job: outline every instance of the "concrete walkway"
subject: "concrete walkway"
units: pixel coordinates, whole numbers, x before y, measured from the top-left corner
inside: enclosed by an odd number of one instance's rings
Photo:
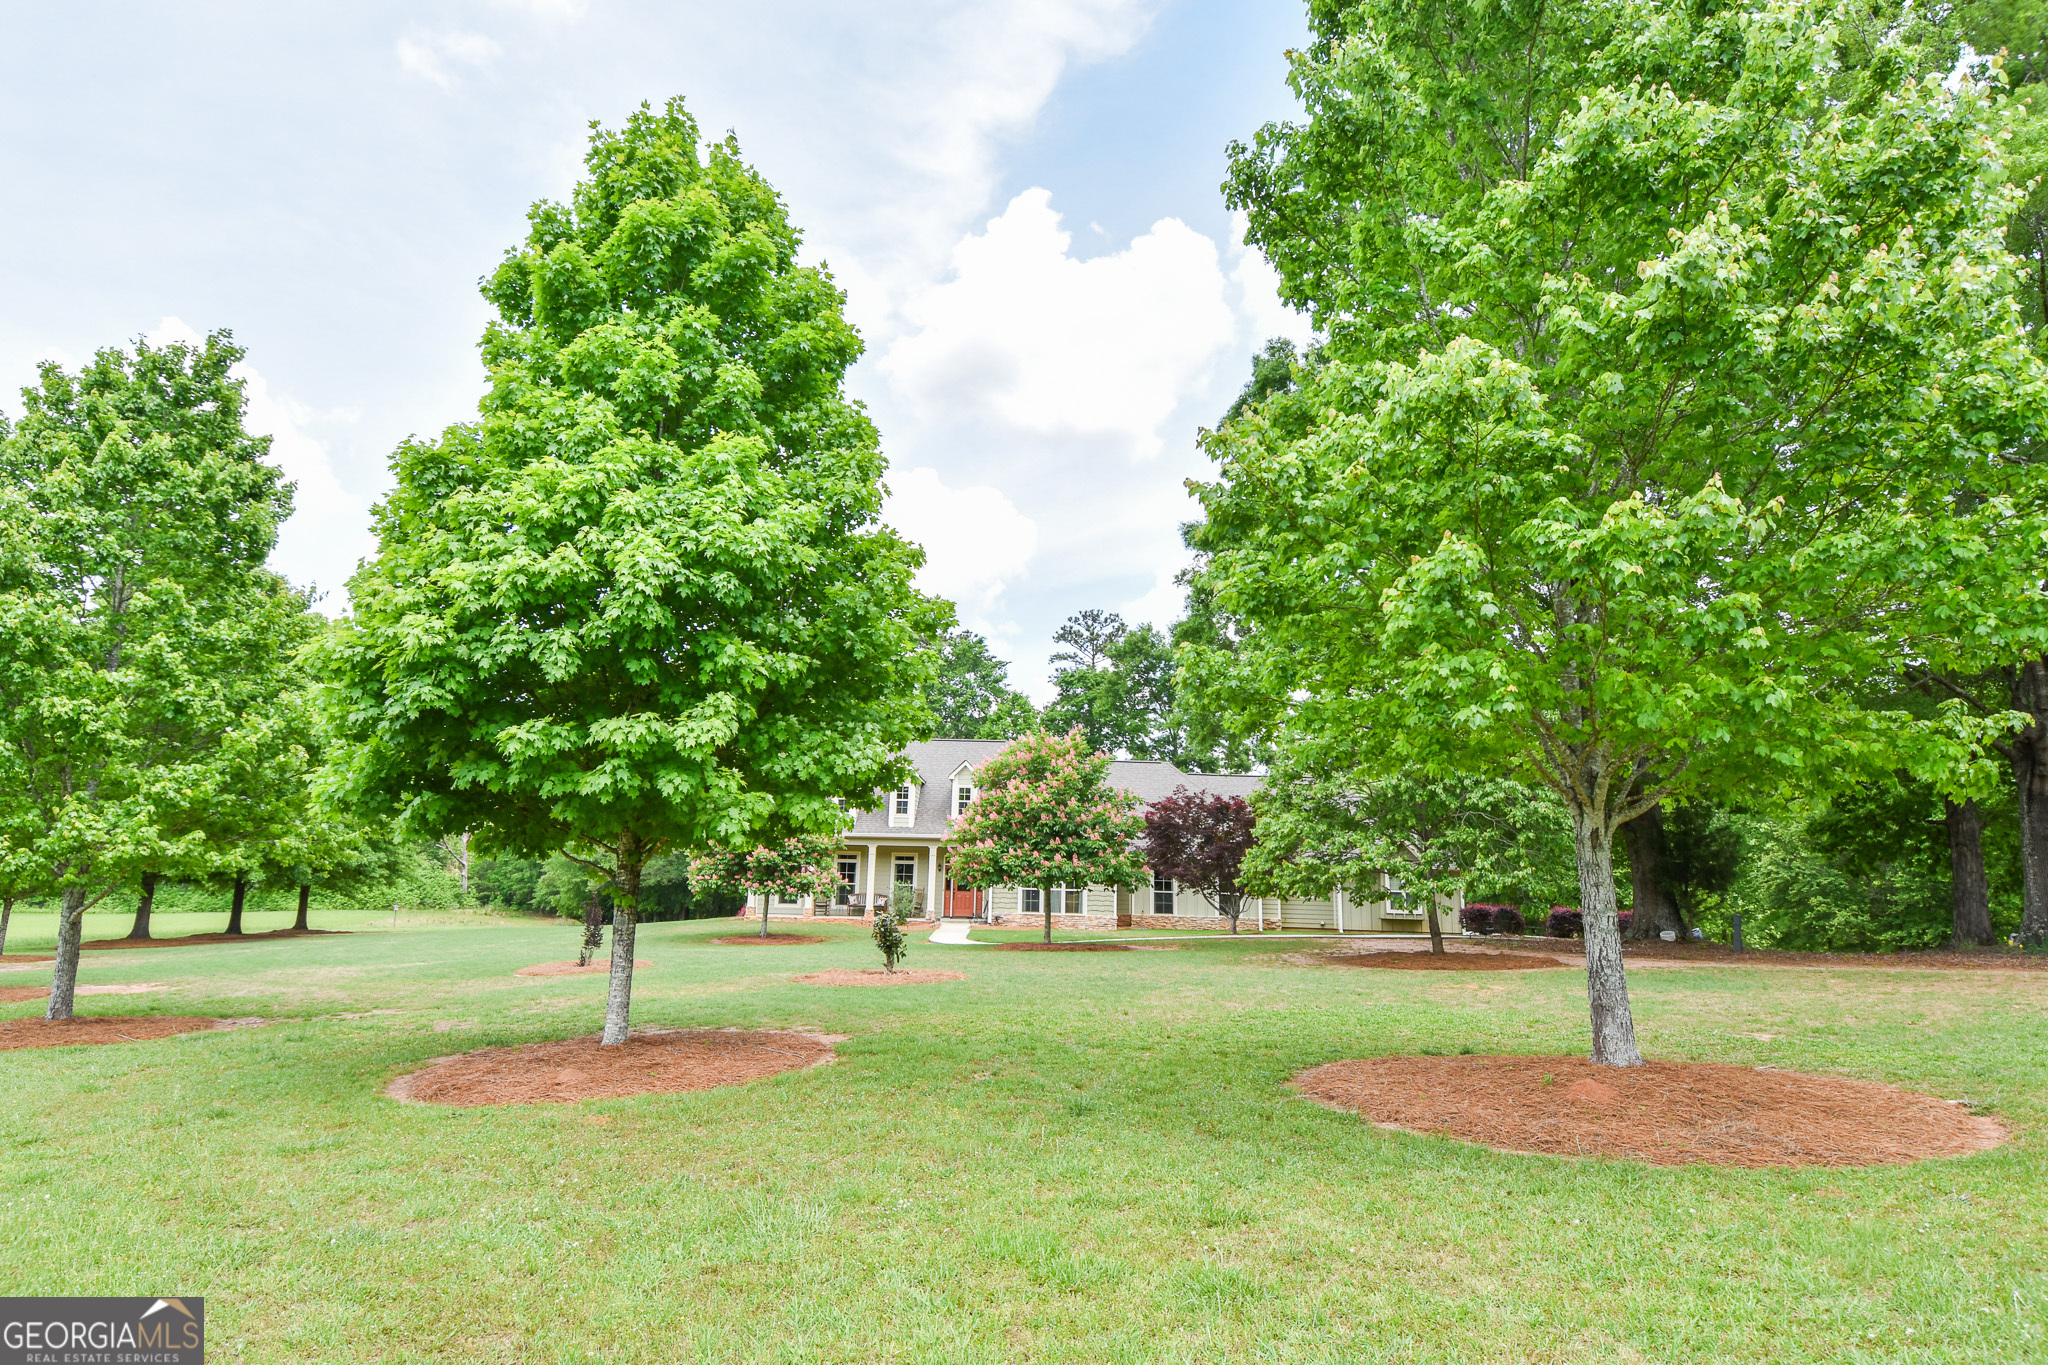
[[[973,921],[954,920],[942,922],[933,929],[927,941],[934,944],[949,945],[971,945],[979,942],[969,937],[969,932],[973,925]]]

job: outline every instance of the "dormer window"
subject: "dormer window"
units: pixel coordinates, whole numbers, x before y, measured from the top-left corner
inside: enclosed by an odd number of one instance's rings
[[[963,783],[955,786],[955,817],[963,816],[974,799],[974,789],[971,785]]]
[[[913,822],[913,787],[906,785],[896,790],[891,799],[891,808],[890,824],[896,827],[909,827]]]

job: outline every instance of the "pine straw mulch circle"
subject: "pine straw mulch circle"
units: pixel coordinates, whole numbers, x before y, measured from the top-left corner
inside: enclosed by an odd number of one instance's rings
[[[551,977],[607,974],[612,969],[608,958],[581,965],[572,960],[547,962],[517,969],[513,974],[524,977]],[[650,960],[635,959],[634,966],[636,970],[648,968],[653,965]]]
[[[74,994],[78,996],[113,994],[136,994],[156,992],[167,988],[158,984],[141,984],[95,985],[75,985]],[[29,987],[0,987],[0,1002],[21,1002],[47,998],[52,988],[45,986]]]
[[[965,980],[967,976],[962,972],[934,969],[899,969],[893,972],[882,969],[830,969],[793,977],[794,983],[815,986],[846,986],[869,987],[929,984]]]
[[[89,1016],[54,1022],[39,1018],[22,1018],[0,1021],[0,1051],[32,1048],[148,1041],[176,1035],[251,1027],[265,1022],[259,1018],[225,1019],[197,1016]]]
[[[716,943],[733,945],[786,946],[821,943],[829,941],[825,936],[782,933],[772,933],[764,937],[759,934],[716,936],[711,941]]]
[[[508,1104],[555,1103],[709,1089],[830,1062],[838,1036],[788,1031],[698,1029],[692,1030],[635,1029],[624,1044],[604,1048],[597,1034],[551,1042],[485,1049],[431,1060],[421,1069],[394,1079],[384,1092],[398,1101],[467,1107]]]
[[[1525,1154],[1615,1157],[1662,1165],[1703,1164],[1749,1167],[1878,1165],[1966,1155],[1996,1147],[2009,1135],[1997,1120],[1972,1115],[1960,1104],[1875,1083],[1724,1064],[1653,1062],[1639,1068],[1605,1068],[1576,1057],[1397,1055],[1335,1062],[1300,1073],[1292,1083],[1298,1092],[1332,1108],[1354,1111],[1377,1126],[1451,1137]]]
[[[1322,955],[1324,960],[1345,966],[1410,971],[1509,971],[1566,968],[1578,965],[1552,958],[1479,951],[1450,951],[1440,954],[1423,951],[1394,950],[1371,952],[1333,952]]]

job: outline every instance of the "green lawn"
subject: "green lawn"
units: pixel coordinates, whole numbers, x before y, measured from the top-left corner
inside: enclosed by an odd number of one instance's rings
[[[643,926],[637,1024],[812,1026],[850,1035],[836,1065],[703,1094],[491,1110],[399,1106],[378,1096],[387,1078],[449,1051],[593,1032],[603,978],[517,979],[513,968],[573,953],[575,926],[474,916],[358,917],[350,936],[87,955],[85,983],[161,982],[164,993],[84,998],[88,1012],[265,1015],[271,1027],[130,1045],[0,1053],[0,1257],[9,1294],[205,1294],[216,1361],[1272,1361],[2011,1361],[2048,1359],[2048,1151],[2041,1140],[2048,975],[1682,966],[1633,973],[1637,1017],[1649,1053],[1873,1077],[1981,1103],[2018,1129],[2015,1144],[1965,1161],[1862,1171],[1757,1172],[1524,1157],[1376,1129],[1288,1096],[1289,1074],[1331,1059],[1405,1050],[1582,1051],[1584,982],[1571,971],[1448,975],[1297,966],[1284,959],[1308,944],[1220,938],[1144,953],[1033,954],[915,945],[908,965],[959,967],[966,982],[884,990],[800,988],[792,973],[878,960],[859,929],[826,928],[830,942],[800,947],[715,946],[730,920]],[[26,916],[10,949],[49,943],[48,917]],[[164,933],[220,928],[218,916],[165,924]],[[44,982],[46,969],[0,974],[0,985]]]

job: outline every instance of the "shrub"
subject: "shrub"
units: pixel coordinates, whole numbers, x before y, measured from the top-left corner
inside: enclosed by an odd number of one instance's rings
[[[1515,906],[1504,905],[1496,908],[1493,913],[1493,931],[1498,934],[1520,935],[1525,932],[1526,924],[1523,916]]]
[[[907,940],[900,927],[898,917],[893,908],[880,911],[875,917],[872,929],[872,936],[884,958],[886,971],[893,972],[906,951]]]
[[[1617,916],[1617,921],[1620,933],[1626,937],[1632,923],[1632,911],[1620,911]]]
[[[1583,916],[1579,909],[1562,906],[1554,906],[1547,916],[1545,930],[1548,936],[1558,938],[1575,938],[1583,936]]]
[[[1468,904],[1459,911],[1460,928],[1465,932],[1472,933],[1486,934],[1493,932],[1493,914],[1495,907],[1482,904]]]

